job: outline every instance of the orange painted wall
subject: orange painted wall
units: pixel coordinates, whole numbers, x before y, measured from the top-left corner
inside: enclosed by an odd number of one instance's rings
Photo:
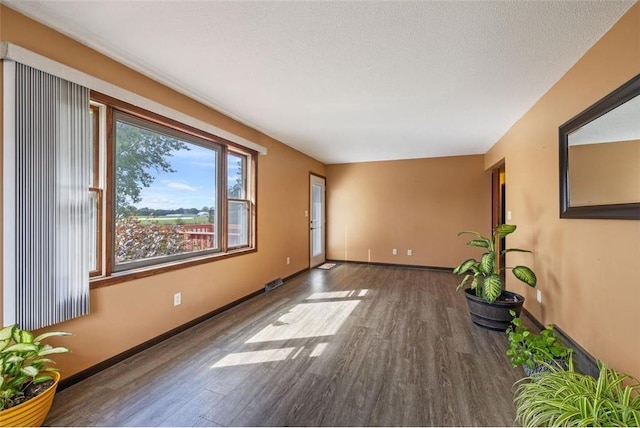
[[[474,230],[489,234],[491,223],[491,175],[484,171],[483,155],[331,165],[327,166],[328,242],[328,257],[332,259],[441,267],[452,267],[464,260],[466,256],[477,256],[478,250],[467,246],[465,237],[457,238],[457,232],[464,230]],[[396,256],[391,253],[395,247],[399,251]],[[412,256],[407,255],[407,249],[412,249]]]
[[[544,323],[555,323],[593,355],[618,369],[640,377],[640,338],[637,313],[640,309],[640,221],[559,219],[558,127],[636,75],[640,72],[640,4],[636,4],[500,139],[486,155],[485,164],[487,168],[504,159],[506,163],[507,210],[512,212],[513,222],[519,226],[518,233],[509,238],[508,246],[534,249],[535,253],[531,265],[538,275],[538,289],[542,291],[542,304],[536,303],[534,291],[510,279],[507,286],[527,296],[525,307]],[[512,265],[527,255],[509,254],[508,264]]]
[[[266,147],[269,154],[259,157],[258,178],[258,252],[111,286],[91,290],[91,315],[57,325],[53,328],[72,332],[74,337],[58,341],[72,348],[73,353],[57,358],[64,378],[74,374],[176,327],[262,288],[264,284],[278,277],[285,277],[308,267],[309,242],[307,217],[303,216],[309,205],[309,171],[325,175],[325,165],[297,151],[174,91],[4,6],[0,6],[0,35],[2,40],[11,42],[175,109]],[[182,305],[174,308],[172,302],[173,292],[182,292]],[[286,257],[291,257],[291,265],[286,265]]]

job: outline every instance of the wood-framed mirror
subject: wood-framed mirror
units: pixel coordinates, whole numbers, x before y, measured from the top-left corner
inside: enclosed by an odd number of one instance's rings
[[[560,214],[560,218],[605,219],[640,219],[640,74],[559,127]]]

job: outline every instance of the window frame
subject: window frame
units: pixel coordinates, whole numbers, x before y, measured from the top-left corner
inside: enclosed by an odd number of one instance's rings
[[[116,126],[118,122],[124,123],[130,126],[175,138],[185,143],[200,147],[214,152],[216,157],[216,175],[214,188],[217,202],[221,189],[221,174],[224,149],[222,145],[210,142],[195,136],[186,134],[180,131],[139,117],[114,108],[112,111],[114,127],[112,131],[114,135],[113,146],[110,150],[116,150]],[[213,248],[191,252],[187,252],[121,262],[114,261],[112,268],[114,272],[119,272],[187,259],[199,256],[223,252],[224,248],[221,242],[222,230],[220,217],[221,207],[216,207],[216,223],[214,229],[217,245]],[[113,218],[114,226],[114,238],[117,228],[115,227],[116,219],[115,204],[113,204],[113,210],[107,214]],[[108,249],[115,256],[115,238],[112,243],[112,247]],[[109,183],[115,187],[115,178]]]
[[[236,249],[250,246],[252,241],[252,203],[250,198],[251,192],[250,184],[251,180],[249,178],[251,175],[251,157],[248,153],[238,150],[229,150],[227,154],[227,161],[224,166],[228,168],[228,155],[231,155],[242,158],[243,180],[243,188],[244,198],[230,198],[228,192],[228,182],[226,182],[225,190],[226,196],[226,204],[225,208],[227,215],[226,227],[229,228],[229,216],[230,202],[239,202],[247,205],[248,209],[247,238],[248,245],[242,244],[231,247],[227,241],[227,249]],[[226,231],[225,236],[228,241],[229,234],[229,230]],[[225,174],[227,178],[228,181],[228,174]]]
[[[102,237],[103,262],[101,272],[91,277],[91,287],[95,288],[201,264],[257,251],[257,209],[256,205],[257,195],[257,162],[258,152],[239,145],[220,137],[100,93],[91,91],[91,101],[105,106],[105,114],[104,129],[99,130],[106,136],[105,154],[100,163],[104,166],[104,175],[105,179],[102,202],[102,221],[105,232]],[[116,116],[120,113],[133,117],[138,121],[147,122],[163,131],[170,130],[169,135],[178,134],[178,138],[185,136],[199,140],[201,144],[188,140],[187,142],[202,146],[219,148],[220,164],[217,174],[217,191],[216,210],[220,210],[217,216],[218,249],[213,251],[201,251],[183,254],[178,257],[167,256],[148,263],[127,262],[125,268],[120,268],[115,261],[115,135]],[[227,248],[227,212],[228,208],[227,187],[227,153],[246,156],[246,168],[245,175],[246,199],[249,203],[249,217],[248,246]]]
[[[103,105],[90,100],[89,108],[92,112],[93,116],[92,151],[92,163],[93,161],[91,182],[89,188],[89,193],[94,193],[96,198],[96,203],[95,207],[96,213],[96,230],[92,231],[95,233],[95,244],[94,255],[96,262],[96,269],[89,271],[90,278],[101,276],[103,272],[103,250],[104,246],[103,241],[104,223],[103,219],[104,215],[103,198],[103,161],[102,163],[104,142],[101,135],[104,124],[105,109]]]

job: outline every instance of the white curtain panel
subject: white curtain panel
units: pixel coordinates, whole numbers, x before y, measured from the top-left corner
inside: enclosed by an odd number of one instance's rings
[[[15,159],[15,320],[22,328],[37,329],[87,314],[89,310],[89,277],[90,253],[94,251],[90,246],[90,200],[89,193],[92,141],[88,89],[19,63],[15,63],[15,137],[14,141]]]

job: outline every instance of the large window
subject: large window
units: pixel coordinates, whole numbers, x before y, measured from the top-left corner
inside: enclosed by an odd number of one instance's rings
[[[116,272],[120,274],[134,270],[173,267],[185,263],[210,261],[210,258],[254,249],[254,218],[255,207],[254,180],[255,154],[251,151],[236,147],[220,138],[124,104],[94,94],[95,99],[91,109],[92,117],[99,118],[100,112],[104,111],[104,120],[95,119],[92,124],[97,130],[94,139],[95,179],[90,189],[96,213],[93,242],[97,248],[93,275],[107,277]],[[106,141],[105,155],[100,155],[100,134]],[[107,232],[104,240],[99,233],[103,228]],[[107,254],[101,264],[101,248]]]

